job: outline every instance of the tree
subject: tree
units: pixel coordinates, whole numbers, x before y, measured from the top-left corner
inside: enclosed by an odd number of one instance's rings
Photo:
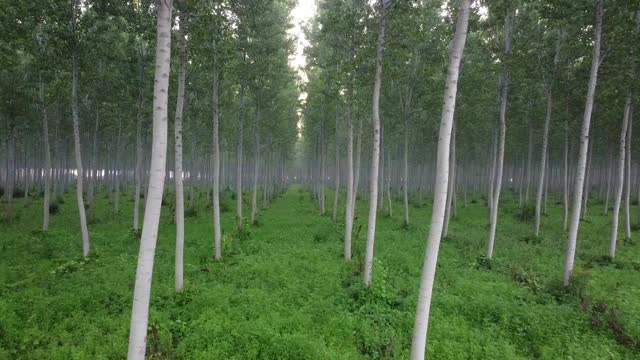
[[[591,122],[591,118],[598,74],[598,69],[600,65],[600,53],[602,26],[603,10],[603,0],[596,0],[596,7],[595,22],[593,44],[593,53],[592,62],[583,118],[580,140],[579,154],[574,185],[574,195],[569,233],[568,238],[563,281],[565,287],[569,286],[573,270],[580,217],[581,211],[583,190],[587,157],[587,151],[589,144],[589,133]]]
[[[449,62],[446,79],[437,153],[436,178],[434,193],[433,209],[420,285],[417,309],[413,332],[411,352],[411,360],[418,360],[424,359],[426,347],[427,334],[432,294],[439,248],[442,233],[447,196],[449,169],[449,161],[450,143],[454,117],[458,81],[461,61],[466,39],[469,17],[470,0],[461,0],[459,7],[454,35],[449,52]]]
[[[153,134],[149,188],[148,194],[145,198],[146,202],[142,233],[136,273],[130,329],[128,360],[145,360],[147,330],[151,285],[153,268],[164,186],[166,166],[168,114],[168,96],[171,48],[171,31],[173,0],[159,0],[157,4],[158,8],[155,64],[153,114]]]

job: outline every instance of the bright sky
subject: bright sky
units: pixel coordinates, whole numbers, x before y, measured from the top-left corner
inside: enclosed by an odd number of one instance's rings
[[[305,46],[310,45],[304,34],[303,28],[310,19],[312,19],[316,11],[316,7],[315,0],[298,0],[296,7],[292,10],[291,14],[293,23],[293,28],[288,32],[295,37],[295,53],[289,62],[292,67],[297,70],[303,81],[306,81],[306,77],[300,68],[305,66],[306,62],[303,52]]]
[[[305,36],[303,29],[308,21],[312,19],[316,11],[316,7],[315,0],[298,0],[296,7],[292,10],[291,15],[293,24],[293,28],[289,30],[289,34],[293,36],[295,40],[295,53],[289,60],[290,66],[296,70],[301,81],[306,82],[307,80],[306,74],[304,73],[303,68],[306,64],[306,59],[304,55],[304,48],[309,45],[309,43]],[[303,123],[301,111],[299,109],[298,114],[298,123],[297,121],[298,138],[301,140]],[[300,100],[305,101],[307,93],[300,93]]]

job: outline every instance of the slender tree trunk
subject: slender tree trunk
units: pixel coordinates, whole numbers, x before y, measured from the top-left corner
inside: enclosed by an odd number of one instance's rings
[[[260,139],[259,135],[260,123],[260,117],[261,115],[260,110],[257,110],[255,123],[254,130],[254,163],[253,184],[252,201],[251,216],[250,220],[252,225],[256,225],[257,207],[257,194],[258,188],[259,166]]]
[[[154,91],[153,102],[153,137],[148,197],[144,198],[146,202],[134,290],[129,341],[128,360],[144,360],[147,343],[147,331],[151,286],[154,260],[164,186],[166,166],[168,115],[168,96],[171,48],[172,0],[159,0],[158,5]]]
[[[114,167],[114,183],[115,187],[114,206],[115,212],[119,213],[120,188],[121,179],[120,178],[124,176],[124,173],[120,158],[121,136],[121,118],[119,118],[118,121],[117,135],[117,139],[116,160],[115,158],[116,167]]]
[[[583,192],[584,200],[583,198],[582,219],[586,218],[587,214],[588,201],[590,196],[591,184],[591,168],[592,160],[593,144],[594,143],[590,142],[588,147],[587,160],[586,170],[585,174],[585,178],[584,193]]]
[[[487,246],[487,258],[491,259],[493,256],[493,252],[496,232],[499,201],[501,191],[503,172],[504,155],[505,149],[506,121],[506,116],[510,77],[510,71],[507,60],[504,67],[503,86],[501,96],[501,100],[499,118],[499,125],[498,148],[496,166],[496,176],[489,222],[489,234]],[[510,13],[505,19],[505,56],[509,58],[511,51],[511,36],[512,16]]]
[[[578,161],[574,185],[573,203],[571,221],[568,238],[563,280],[564,286],[569,287],[574,265],[576,247],[582,202],[582,195],[584,184],[584,179],[589,141],[589,133],[594,99],[600,62],[600,45],[602,28],[603,6],[603,0],[596,0],[596,16],[594,32],[593,52],[593,56],[587,95],[586,97],[582,128],[580,138],[580,145]]]
[[[451,216],[452,205],[455,185],[454,186],[455,176],[455,158],[456,122],[454,117],[452,128],[452,131],[450,143],[450,148],[449,152],[450,156],[449,163],[449,172],[447,190],[447,198],[445,210],[445,215],[442,236],[443,240],[448,237],[448,233],[449,223]]]
[[[448,187],[450,148],[450,144],[454,115],[458,80],[461,60],[466,39],[469,15],[470,0],[461,0],[455,32],[449,52],[449,62],[445,86],[442,115],[439,133],[436,167],[437,176],[435,184],[433,208],[427,245],[421,277],[418,302],[413,332],[410,360],[424,360],[425,354],[431,301],[437,261],[443,226]]]
[[[335,131],[335,186],[334,199],[332,219],[334,223],[337,222],[337,215],[339,202],[340,184],[340,162],[339,139],[339,109],[337,104],[336,108]]]
[[[237,228],[240,229],[243,227],[242,207],[242,196],[243,198],[242,189],[243,144],[244,103],[244,85],[240,92],[239,121],[239,128],[237,149],[237,153],[236,186],[236,218]]]
[[[387,11],[387,6],[389,6],[389,0],[380,0],[379,4],[381,8],[379,23],[376,53],[376,63],[375,78],[372,105],[372,130],[373,134],[372,145],[372,159],[370,177],[370,200],[366,249],[365,259],[364,280],[365,287],[370,287],[372,282],[376,221],[378,197],[378,184],[380,153],[380,111],[379,106],[382,81],[382,69],[385,35],[385,26]]]
[[[93,216],[94,208],[94,188],[96,184],[98,171],[97,166],[98,136],[100,115],[98,110],[96,110],[95,127],[94,132],[93,143],[93,147],[91,157],[90,167],[88,175],[88,183],[89,187],[88,192],[88,203],[90,210],[91,215]]]
[[[351,93],[350,92],[349,105],[347,116],[347,194],[347,198],[345,202],[345,230],[344,257],[346,261],[351,260],[351,252],[352,232],[354,216],[353,217],[355,201],[354,188],[355,183],[354,179],[353,156],[353,130],[352,107]]]
[[[140,196],[141,196],[143,177],[143,156],[142,121],[144,102],[144,91],[145,83],[144,79],[146,58],[146,51],[144,41],[140,41],[139,58],[139,85],[138,104],[136,126],[136,156],[134,208],[133,230],[137,231],[139,230]]]
[[[391,155],[391,151],[387,150],[387,179],[386,183],[387,189],[387,197],[388,211],[389,217],[393,217],[391,190],[390,191],[391,185],[391,172],[392,168]]]
[[[72,87],[71,102],[73,126],[76,167],[76,190],[77,204],[79,212],[81,230],[83,247],[83,257],[88,257],[90,249],[90,243],[85,210],[83,196],[83,180],[84,170],[82,164],[79,123],[77,87],[78,89],[78,58],[77,41],[75,32],[77,5],[77,0],[72,0],[72,35],[73,39],[72,62]]]
[[[533,137],[532,112],[533,104],[530,99],[528,106],[529,106],[528,137],[528,146],[526,176],[526,183],[525,190],[524,205],[528,205],[531,190],[533,159]]]
[[[220,210],[219,192],[220,182],[220,158],[219,135],[219,100],[218,96],[219,88],[219,80],[218,49],[214,44],[213,65],[213,122],[212,126],[213,130],[212,138],[213,154],[213,187],[214,237],[214,243],[215,259],[219,261],[222,257]]]
[[[361,159],[362,151],[362,141],[363,123],[362,119],[358,119],[358,131],[356,147],[356,156],[354,182],[353,189],[352,219],[356,211],[356,203],[360,178]]]
[[[42,76],[40,76],[39,83],[39,105],[42,117],[43,133],[43,141],[45,157],[44,182],[43,220],[43,224],[42,231],[47,233],[49,224],[49,216],[50,192],[52,172],[48,125],[48,121],[45,103],[45,84]]]
[[[534,235],[538,238],[540,231],[540,220],[542,201],[543,189],[545,176],[545,172],[547,167],[547,149],[548,145],[549,129],[551,121],[553,104],[552,93],[552,85],[548,84],[546,90],[547,94],[547,108],[546,112],[542,142],[541,161],[539,177],[536,200],[535,213],[535,230]]]
[[[408,131],[409,133],[408,124],[408,116],[405,112],[404,119],[404,140],[403,163],[403,185],[404,219],[404,225],[408,226],[410,221],[409,216],[409,207],[408,184]]]
[[[612,228],[610,247],[610,257],[614,258],[615,256],[618,233],[618,225],[620,208],[624,185],[625,171],[626,163],[625,158],[627,134],[629,127],[629,115],[631,98],[629,95],[625,101],[625,105],[622,125],[620,134],[619,145],[619,152],[617,168],[615,194],[613,211]]]
[[[628,120],[628,124],[626,144],[626,154],[625,158],[626,160],[625,167],[626,165],[625,178],[625,204],[624,202],[625,210],[625,240],[631,240],[630,208],[631,186],[631,150],[632,130],[633,122],[632,113],[633,115],[632,104],[629,111]]]
[[[611,145],[610,145],[608,150],[609,154],[609,159],[607,167],[608,168],[607,175],[607,179],[606,192],[605,199],[604,214],[606,215],[608,214],[609,206],[610,191],[612,176],[614,159],[613,158],[613,150]]]
[[[178,84],[174,128],[175,152],[174,166],[175,172],[174,176],[175,184],[175,213],[176,231],[175,276],[175,288],[177,292],[183,291],[184,283],[184,197],[183,174],[183,119],[185,96],[185,91],[187,60],[186,49],[187,43],[186,36],[187,32],[186,28],[188,19],[186,12],[181,12],[179,27],[178,44],[179,57],[178,78]]]

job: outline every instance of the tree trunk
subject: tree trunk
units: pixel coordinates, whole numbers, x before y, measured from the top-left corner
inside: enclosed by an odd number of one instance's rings
[[[615,194],[613,211],[612,228],[610,247],[610,257],[614,258],[615,256],[618,233],[618,225],[620,208],[624,185],[626,161],[625,162],[627,133],[629,128],[629,117],[631,98],[629,95],[625,101],[623,120],[620,134],[619,145],[619,154],[617,168]]]
[[[596,16],[594,32],[593,52],[593,56],[587,95],[586,97],[582,128],[580,138],[580,147],[574,185],[574,195],[571,220],[568,239],[563,279],[564,286],[569,287],[574,265],[575,254],[582,202],[582,195],[584,184],[584,179],[589,141],[589,133],[594,99],[600,62],[600,44],[602,28],[603,6],[603,0],[596,0]]]
[[[372,278],[376,221],[378,198],[378,184],[380,153],[380,111],[379,106],[382,81],[382,69],[385,35],[385,27],[387,8],[390,4],[390,0],[380,0],[379,3],[381,10],[379,22],[377,46],[375,63],[376,61],[375,78],[372,102],[372,130],[373,134],[372,145],[372,159],[370,177],[370,200],[366,249],[364,275],[363,279],[366,287],[370,287],[372,282]]]
[[[608,213],[609,208],[609,204],[610,192],[613,168],[613,161],[614,163],[613,154],[613,150],[611,145],[609,145],[609,150],[608,148],[609,155],[609,159],[608,164],[606,192],[605,199],[604,214],[607,215]]]
[[[447,198],[445,210],[445,217],[444,221],[442,237],[443,239],[448,237],[448,233],[449,223],[451,216],[452,207],[453,199],[455,192],[455,168],[456,126],[456,122],[454,117],[452,128],[452,132],[450,142],[450,148],[449,152],[450,156],[449,163],[449,172],[447,190]]]
[[[590,142],[588,147],[587,158],[587,162],[585,175],[584,194],[583,192],[584,200],[583,198],[582,219],[586,218],[587,214],[588,201],[590,196],[591,184],[591,170],[592,158],[593,144],[594,143]]]
[[[220,177],[220,158],[219,135],[219,100],[218,96],[219,88],[219,81],[218,49],[214,44],[213,65],[213,122],[212,126],[213,130],[212,138],[213,156],[213,187],[214,237],[214,245],[215,259],[219,261],[222,257],[221,240],[220,205],[219,197]]]
[[[355,198],[354,190],[355,184],[354,177],[353,154],[353,130],[352,107],[352,95],[350,91],[348,114],[347,112],[347,193],[347,197],[345,203],[345,230],[344,257],[346,261],[351,260],[351,252],[352,230],[353,227]]]
[[[184,111],[187,58],[186,53],[187,40],[186,39],[187,13],[181,12],[179,27],[178,44],[179,57],[178,78],[178,84],[174,128],[175,152],[174,164],[175,196],[176,247],[175,260],[175,288],[177,292],[183,291],[184,283],[184,198],[183,175],[183,115]]]
[[[438,254],[443,226],[448,187],[450,146],[455,107],[458,80],[462,55],[466,39],[469,15],[470,0],[461,0],[456,27],[449,54],[449,62],[445,86],[442,115],[439,133],[436,167],[437,176],[435,184],[433,208],[429,233],[420,284],[419,295],[413,333],[410,360],[423,360],[425,355],[430,308]]]
[[[545,173],[547,166],[547,153],[549,130],[551,120],[553,103],[552,94],[552,84],[548,84],[546,90],[547,94],[547,107],[544,126],[542,142],[541,159],[540,171],[537,191],[535,211],[535,231],[534,233],[535,237],[539,237],[540,227],[540,221],[542,202],[542,198],[544,187]]]
[[[170,71],[172,0],[162,0],[157,2],[158,5],[155,72],[153,104],[153,136],[148,197],[144,198],[146,202],[134,290],[129,341],[128,360],[145,360],[149,307],[153,267],[160,216],[165,177],[167,148],[168,98],[169,79]]]
[[[337,215],[339,198],[340,188],[340,162],[339,139],[339,109],[337,104],[336,108],[335,129],[335,184],[334,201],[332,219],[334,223],[337,222]]]
[[[42,232],[47,232],[49,224],[49,216],[50,194],[52,171],[49,138],[47,114],[45,104],[45,85],[41,75],[40,77],[39,82],[39,105],[42,117],[43,133],[43,141],[45,157],[44,182],[43,220]]]
[[[489,234],[487,246],[487,258],[492,259],[493,253],[497,223],[498,210],[500,197],[503,173],[504,154],[505,150],[506,120],[506,114],[509,88],[510,78],[510,71],[507,60],[504,67],[503,86],[501,94],[501,99],[499,117],[499,125],[498,148],[496,164],[496,176],[489,222]],[[505,32],[505,57],[509,57],[511,52],[511,36],[512,16],[510,13],[505,19],[505,24],[504,28]]]
[[[244,103],[244,85],[240,91],[239,118],[239,128],[237,149],[236,190],[236,220],[237,228],[240,229],[243,227],[242,209],[242,196],[243,198],[242,189],[243,143]]]
[[[138,232],[139,226],[140,198],[142,189],[143,175],[143,160],[142,127],[142,121],[144,101],[144,91],[145,83],[144,79],[146,58],[146,51],[144,41],[140,40],[139,59],[139,87],[138,102],[136,126],[136,153],[135,184],[134,207],[133,229]]]
[[[72,89],[71,100],[74,141],[76,168],[76,194],[80,220],[83,248],[83,257],[88,257],[90,249],[89,237],[86,218],[83,196],[83,178],[84,172],[82,164],[79,123],[77,86],[78,88],[78,58],[77,41],[75,32],[77,5],[77,0],[72,0],[72,35],[73,39],[72,62]]]
[[[628,124],[626,144],[626,153],[625,190],[625,240],[631,240],[630,208],[631,186],[631,143],[632,137],[633,115],[633,110],[632,105],[629,111],[628,120]],[[638,20],[640,23],[640,12],[639,14]],[[635,72],[635,69],[632,70]]]
[[[260,120],[261,115],[260,110],[256,110],[256,116],[254,130],[254,166],[253,181],[252,204],[250,221],[252,225],[256,225],[257,207],[257,194],[258,188],[259,166],[260,136],[259,138]]]
[[[404,221],[404,225],[408,226],[410,221],[409,214],[409,207],[408,184],[408,131],[409,133],[408,124],[408,116],[405,112],[404,117],[404,140],[403,163],[403,189]]]

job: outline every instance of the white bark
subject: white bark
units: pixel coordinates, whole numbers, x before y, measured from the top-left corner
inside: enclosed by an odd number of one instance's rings
[[[144,80],[146,56],[146,51],[144,41],[140,40],[139,59],[139,85],[138,104],[136,126],[136,152],[135,175],[134,215],[133,224],[133,228],[136,232],[139,228],[140,198],[142,189],[143,173],[143,155],[142,132],[142,114],[144,103]]]
[[[552,88],[550,83],[546,89],[547,95],[547,107],[544,126],[542,143],[540,171],[537,190],[535,210],[535,229],[534,233],[537,238],[540,232],[540,222],[542,202],[542,197],[544,188],[545,172],[547,168],[547,150],[549,138],[549,129],[551,120],[553,103],[552,94]]]
[[[72,1],[72,35],[74,39],[72,58],[72,89],[71,100],[74,142],[76,166],[76,195],[80,221],[83,247],[83,255],[85,258],[89,255],[90,247],[90,243],[87,225],[83,196],[83,178],[84,172],[82,164],[79,123],[77,87],[78,87],[78,66],[77,43],[75,31],[77,6],[77,0]]]
[[[370,199],[368,221],[367,237],[364,274],[363,280],[366,287],[370,287],[372,282],[374,251],[375,232],[378,198],[378,184],[380,153],[380,111],[379,106],[382,81],[382,68],[385,34],[385,26],[387,10],[385,6],[385,0],[379,2],[381,8],[381,12],[379,22],[378,36],[375,61],[376,65],[372,104],[372,131],[373,135],[372,144],[372,153],[370,177]]]
[[[214,245],[215,259],[219,261],[222,257],[220,211],[219,191],[220,185],[220,158],[219,135],[219,100],[218,96],[219,82],[218,83],[219,76],[218,53],[216,48],[214,48],[213,91],[213,133],[212,137],[213,155],[213,187],[214,237]]]
[[[52,170],[49,137],[47,112],[45,106],[45,85],[41,75],[39,85],[39,105],[42,117],[43,133],[43,141],[45,156],[44,194],[43,209],[43,224],[42,231],[47,233],[49,224],[49,216],[50,194]]]
[[[174,126],[175,155],[174,159],[175,201],[176,242],[175,265],[175,288],[177,292],[181,291],[184,286],[184,201],[183,166],[183,118],[185,94],[186,72],[187,63],[186,52],[187,41],[186,40],[186,27],[187,17],[186,13],[182,13],[180,19],[178,40],[179,39],[178,49],[179,53],[178,84]]]
[[[627,240],[631,239],[630,211],[631,182],[631,145],[633,120],[632,117],[632,110],[630,110],[628,117],[628,123],[626,143],[625,150],[626,153],[625,158],[625,195],[624,193],[625,199],[624,205],[625,215],[625,239]]]
[[[335,186],[334,199],[332,219],[334,223],[337,222],[337,215],[339,202],[340,184],[340,162],[339,139],[339,109],[337,105],[336,107],[335,130],[335,145],[334,143],[335,151]]]
[[[586,97],[582,128],[580,138],[580,147],[574,185],[574,195],[570,227],[568,238],[563,280],[564,286],[569,287],[574,265],[577,237],[580,219],[586,162],[589,139],[589,133],[598,73],[598,69],[600,64],[600,45],[602,28],[603,6],[603,0],[596,0],[596,18],[594,31],[593,56],[587,95]]]
[[[618,225],[620,208],[624,185],[625,168],[626,164],[625,158],[627,133],[629,125],[630,96],[625,101],[623,120],[620,133],[619,146],[619,152],[617,168],[615,194],[613,211],[612,228],[610,244],[610,257],[614,258],[615,256],[618,233]]]
[[[510,79],[509,66],[505,64],[501,96],[499,119],[499,128],[495,178],[495,185],[493,191],[492,207],[490,211],[489,226],[489,233],[487,247],[487,258],[492,259],[493,253],[497,223],[498,209],[502,183],[505,146],[506,126],[506,116],[508,97]],[[511,36],[512,16],[510,13],[505,19],[504,33],[505,43],[505,56],[509,58],[511,51]]]
[[[354,188],[353,148],[353,125],[351,100],[350,100],[347,118],[347,193],[347,197],[345,203],[346,208],[345,213],[344,257],[346,261],[351,260],[351,245],[352,239],[353,217],[355,201]]]
[[[470,0],[461,0],[455,32],[449,54],[449,61],[443,101],[443,108],[438,140],[436,169],[437,175],[435,184],[433,208],[423,268],[421,276],[419,295],[412,339],[410,360],[423,360],[425,355],[431,301],[437,261],[444,219],[445,205],[447,197],[449,170],[449,153],[454,114],[459,73],[461,60],[465,44],[468,25]]]
[[[252,203],[250,218],[251,225],[255,225],[256,221],[257,211],[257,192],[258,188],[259,166],[260,136],[259,138],[260,118],[260,110],[257,110],[255,123],[254,130],[254,165],[253,180]]]
[[[160,216],[165,177],[167,148],[168,98],[170,67],[172,0],[158,0],[158,7],[153,112],[153,136],[148,195],[145,199],[146,203],[143,223],[143,227],[137,265],[130,330],[128,356],[128,360],[145,360],[149,307],[153,267]]]

